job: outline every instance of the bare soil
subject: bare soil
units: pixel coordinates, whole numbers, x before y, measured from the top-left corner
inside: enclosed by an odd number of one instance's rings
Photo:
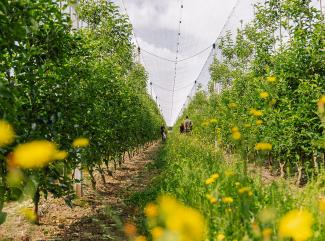
[[[92,188],[89,176],[85,173],[83,185],[84,196],[75,200],[73,208],[68,207],[62,199],[47,198],[49,200],[42,200],[40,207],[40,225],[35,225],[30,223],[19,214],[19,210],[23,207],[33,207],[32,203],[29,201],[19,203],[15,202],[7,204],[3,210],[8,213],[7,222],[0,226],[0,240],[11,241],[71,240],[85,241],[88,240],[125,240],[122,229],[123,223],[135,221],[137,215],[143,212],[138,207],[128,206],[125,202],[130,195],[143,190],[150,184],[157,171],[147,168],[148,164],[152,163],[159,147],[159,143],[155,143],[142,151],[131,159],[126,158],[125,162],[114,172],[112,176],[106,175],[105,177],[106,183],[104,184],[100,176],[96,174],[96,179],[97,183],[95,192]]]

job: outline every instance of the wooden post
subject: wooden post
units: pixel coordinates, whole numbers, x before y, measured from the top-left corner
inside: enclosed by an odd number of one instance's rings
[[[79,167],[74,170],[74,180],[78,181],[78,182],[74,184],[74,190],[76,194],[77,197],[82,197],[83,195],[82,182],[83,174],[82,176],[82,171],[80,167]]]

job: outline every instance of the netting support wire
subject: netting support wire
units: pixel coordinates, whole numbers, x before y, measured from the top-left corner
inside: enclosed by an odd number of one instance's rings
[[[148,69],[144,60],[144,59],[141,54],[141,48],[137,37],[135,33],[133,27],[132,29],[132,34],[135,40],[138,50],[140,50],[139,53],[139,60],[141,63],[141,58],[142,56],[142,61],[145,68],[145,69],[149,70]],[[124,0],[121,0],[122,5],[125,11],[125,13],[128,17],[131,24],[132,24],[131,21],[130,14],[129,16],[128,11],[125,3]],[[153,98],[152,93],[151,93],[151,97]],[[158,104],[157,100],[156,98],[156,103]],[[152,92],[152,86],[151,88],[151,92]],[[148,81],[150,84],[149,80]],[[150,77],[149,78],[150,80]]]
[[[209,46],[205,48],[190,56],[183,59],[175,60],[169,59],[165,57],[158,55],[149,51],[145,49],[142,49],[143,52],[145,52],[150,55],[162,60],[175,63],[176,62],[180,63],[181,62],[192,59],[192,58],[196,57],[201,54],[205,52],[206,50],[210,49],[211,44],[210,46],[209,44]]]
[[[210,53],[206,59],[205,63],[203,65],[198,75],[198,76],[194,82],[191,90],[189,93],[189,94],[183,105],[181,112],[180,112],[178,117],[179,117],[183,114],[182,113],[186,107],[188,100],[192,97],[188,96],[193,92],[194,89],[194,93],[196,92],[196,88],[197,86],[198,80],[202,73],[212,53],[213,57],[215,52],[216,46],[217,45],[213,44]]]
[[[178,31],[176,47],[175,67],[174,79],[173,84],[172,101],[171,112],[170,120],[172,120],[173,114],[174,103],[175,87],[177,75],[177,69],[178,59],[180,47],[181,29],[183,8],[184,8],[183,4],[183,0],[180,0],[181,5],[180,8],[180,16],[178,26]]]

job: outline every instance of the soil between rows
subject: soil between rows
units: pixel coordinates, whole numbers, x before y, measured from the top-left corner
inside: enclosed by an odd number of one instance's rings
[[[29,223],[19,214],[19,210],[23,207],[32,207],[32,202],[27,202],[19,203],[15,202],[7,204],[3,210],[8,213],[7,222],[0,226],[0,240],[27,241],[56,240],[76,240],[80,241],[93,240],[125,240],[122,230],[123,223],[128,222],[135,222],[136,218],[143,211],[135,206],[128,206],[124,201],[133,194],[142,191],[150,184],[152,179],[158,174],[156,170],[148,168],[148,164],[153,163],[155,155],[156,155],[161,144],[155,143],[142,151],[137,155],[130,159],[127,158],[120,168],[113,172],[113,176],[105,175],[106,184],[103,183],[100,176],[96,174],[97,187],[95,192],[91,187],[89,176],[85,174],[83,185],[84,196],[74,201],[74,206],[72,209],[65,204],[64,200],[60,199],[48,198],[48,200],[42,200],[40,207],[40,226],[34,225]]]

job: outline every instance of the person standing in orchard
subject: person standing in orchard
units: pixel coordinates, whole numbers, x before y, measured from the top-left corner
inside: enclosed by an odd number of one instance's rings
[[[166,141],[167,137],[166,130],[164,125],[162,125],[160,129],[162,140],[164,143]]]
[[[192,130],[192,122],[187,115],[186,118],[184,122],[185,127],[185,131],[186,133],[190,133]]]
[[[180,126],[180,133],[183,134],[185,130],[185,127],[183,121]]]

